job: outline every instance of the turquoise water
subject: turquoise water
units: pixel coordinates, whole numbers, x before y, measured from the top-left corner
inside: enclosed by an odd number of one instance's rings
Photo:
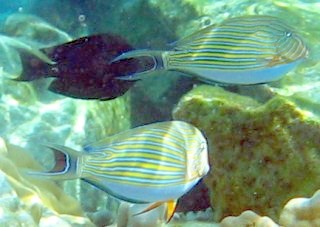
[[[0,207],[0,226],[19,226],[24,223],[28,226],[47,226],[51,223],[62,223],[66,226],[116,226],[125,226],[134,221],[127,212],[132,212],[125,203],[119,210],[120,201],[79,180],[56,182],[62,190],[46,188],[41,182],[35,182],[19,175],[15,171],[35,167],[32,161],[19,160],[20,148],[13,147],[9,144],[21,147],[22,153],[34,159],[45,168],[50,168],[54,163],[52,153],[42,145],[51,142],[79,150],[85,145],[137,126],[174,119],[188,121],[203,131],[208,140],[210,161],[213,170],[192,192],[181,199],[177,211],[169,225],[176,226],[211,226],[227,216],[237,216],[248,209],[262,216],[268,216],[276,223],[289,227],[280,212],[288,200],[298,197],[311,197],[318,188],[317,167],[320,151],[317,140],[319,124],[320,45],[318,40],[320,30],[317,22],[320,16],[320,1],[257,1],[239,0],[219,1],[201,0],[159,1],[155,0],[63,1],[48,0],[40,1],[0,1],[0,133],[1,141],[0,146]],[[117,34],[124,38],[133,48],[167,50],[173,42],[211,24],[218,24],[228,18],[255,14],[275,16],[295,29],[305,42],[310,52],[308,58],[278,81],[266,85],[242,86],[213,85],[201,88],[202,83],[192,78],[181,76],[181,73],[161,71],[147,79],[135,83],[125,95],[105,101],[67,97],[47,90],[54,78],[42,78],[28,82],[12,81],[26,71],[21,60],[25,53],[41,54],[38,49],[59,45],[81,37],[104,33]],[[157,212],[148,218],[165,225]],[[299,188],[296,180],[307,179]],[[288,191],[282,191],[277,187],[285,187]],[[301,176],[293,170],[301,170]],[[226,179],[237,179],[235,183]],[[256,165],[249,162],[264,163]],[[243,193],[243,197],[234,195]],[[264,185],[265,180],[271,184]]]

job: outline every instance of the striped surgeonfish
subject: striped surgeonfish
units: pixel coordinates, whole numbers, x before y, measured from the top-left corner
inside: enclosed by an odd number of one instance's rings
[[[209,26],[175,43],[175,47],[171,50],[167,51],[141,50],[135,50],[124,53],[113,60],[114,62],[129,58],[150,57],[154,60],[153,68],[128,76],[119,77],[119,79],[126,80],[134,80],[143,78],[145,74],[153,71],[162,69],[182,72],[186,74],[197,78],[208,83],[249,84],[254,84],[265,83],[277,80],[282,76],[292,69],[308,55],[308,50],[303,41],[297,33],[280,19],[270,16],[253,15],[233,18],[225,20],[221,24]]]
[[[167,203],[168,210],[166,214],[167,221],[172,216],[175,208],[176,200],[191,189],[209,170],[207,145],[206,140],[200,131],[190,124],[180,121],[168,121],[166,122],[155,123],[139,127],[120,133],[84,147],[84,152],[79,152],[63,146],[57,145],[49,145],[48,147],[54,151],[56,164],[50,172],[29,172],[29,174],[40,177],[55,180],[81,179],[95,186],[113,196],[121,200],[133,203],[151,203],[141,214],[159,206],[164,203]]]

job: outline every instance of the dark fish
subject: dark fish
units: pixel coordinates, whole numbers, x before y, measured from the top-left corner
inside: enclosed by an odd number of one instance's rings
[[[134,49],[124,39],[117,35],[107,34],[101,34],[81,38],[53,47],[41,49],[55,64],[49,64],[38,58],[25,52],[21,52],[21,58],[23,69],[22,75],[15,80],[24,81],[29,81],[44,77],[55,77],[49,87],[50,91],[70,97],[84,99],[94,99],[107,100],[115,98],[124,94],[135,82],[115,79],[116,76],[135,73],[141,65],[141,61],[134,59],[129,59],[111,64],[110,61],[120,54]]]
[[[184,212],[197,211],[201,211],[205,210],[211,206],[210,203],[209,191],[204,182],[201,180],[188,192],[181,197],[179,198],[176,209],[176,212]]]

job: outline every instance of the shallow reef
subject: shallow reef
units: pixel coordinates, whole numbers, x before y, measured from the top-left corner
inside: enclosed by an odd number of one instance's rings
[[[53,182],[31,178],[20,172],[25,168],[34,168],[41,169],[41,166],[29,155],[22,149],[16,146],[8,144],[0,137],[0,182],[1,186],[0,197],[0,226],[51,226],[55,225],[70,226],[95,226],[88,218],[84,217],[84,213],[78,201],[74,198],[66,194]]]
[[[125,219],[124,226],[141,226],[144,220],[141,216],[134,217],[125,209],[116,214],[119,203],[102,192],[81,181],[54,182],[33,179],[23,175],[23,169],[47,167],[52,164],[51,154],[41,144],[48,142],[63,144],[78,149],[85,144],[138,125],[171,119],[172,108],[177,104],[173,114],[174,118],[192,123],[204,132],[209,141],[211,170],[205,181],[210,191],[211,205],[214,211],[203,212],[203,221],[199,213],[177,213],[167,226],[254,226],[258,227],[273,226],[295,227],[306,226],[320,226],[319,190],[320,126],[320,95],[319,77],[320,67],[320,31],[315,21],[319,18],[320,6],[317,1],[298,1],[284,0],[262,1],[238,0],[222,1],[200,0],[162,1],[155,0],[63,1],[31,1],[4,3],[3,8],[11,4],[16,5],[5,22],[0,21],[1,30],[0,41],[0,132],[0,170],[0,226],[103,226],[115,226]],[[171,43],[208,25],[218,23],[230,17],[253,14],[276,15],[297,30],[303,37],[310,48],[310,58],[298,68],[289,73],[280,82],[273,82],[265,91],[259,87],[245,88],[223,87],[229,91],[213,86],[198,86],[188,93],[179,101],[180,97],[199,83],[176,73],[160,73],[155,77],[137,83],[126,96],[108,102],[75,100],[47,92],[47,79],[26,83],[18,83],[9,79],[17,77],[22,71],[19,55],[21,50],[38,54],[37,49],[54,45],[86,35],[108,32],[119,34],[127,38],[136,48],[169,49]],[[144,218],[149,219],[152,227],[165,225],[162,218],[145,214]]]
[[[260,103],[249,97],[241,96],[218,87],[203,85],[195,88],[184,96],[180,101],[173,113],[174,119],[187,121],[201,129],[207,137],[210,149],[210,160],[211,170],[205,181],[210,190],[211,204],[214,210],[214,217],[216,222],[229,215],[239,215],[244,211],[249,209],[261,215],[270,217],[277,222],[280,211],[287,201],[295,197],[310,196],[319,188],[320,142],[320,120],[310,112],[303,109],[288,98],[276,95],[265,103]]]
[[[38,161],[44,166],[48,168],[52,165],[52,153],[41,145],[47,143],[56,143],[69,145],[77,149],[86,144],[100,139],[131,127],[130,116],[130,97],[126,96],[107,102],[102,102],[95,100],[76,100],[51,93],[47,91],[48,81],[44,79],[32,82],[18,82],[10,79],[17,77],[22,70],[19,56],[20,50],[37,54],[38,48],[46,47],[71,40],[70,36],[42,19],[32,15],[24,14],[14,14],[7,18],[4,28],[6,35],[0,36],[0,52],[3,53],[0,63],[2,69],[0,83],[1,94],[0,107],[0,135],[9,142],[24,148]],[[87,184],[79,181],[60,182],[61,187],[69,194],[81,201],[83,210],[97,223],[101,222],[109,223],[115,218],[118,202]]]

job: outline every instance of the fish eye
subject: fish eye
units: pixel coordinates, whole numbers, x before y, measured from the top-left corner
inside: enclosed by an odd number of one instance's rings
[[[292,32],[287,31],[286,33],[285,31],[285,36],[287,37],[291,37],[292,36]]]

